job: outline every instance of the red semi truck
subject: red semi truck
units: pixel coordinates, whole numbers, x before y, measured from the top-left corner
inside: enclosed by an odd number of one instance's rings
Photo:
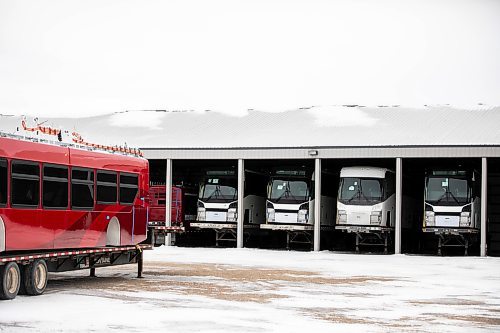
[[[84,144],[80,137],[78,144],[65,143],[0,133],[0,299],[13,299],[21,291],[30,295],[40,295],[45,289],[49,270],[56,272],[87,268],[94,274],[96,267],[139,262],[139,275],[142,269],[142,250],[151,247],[148,245],[137,245],[147,238],[147,197],[149,190],[149,162],[132,150],[101,146],[91,146]],[[61,136],[57,130],[50,129],[50,134]],[[48,128],[41,127],[42,132]]]

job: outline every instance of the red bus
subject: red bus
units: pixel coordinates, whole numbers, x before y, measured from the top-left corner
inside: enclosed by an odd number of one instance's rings
[[[135,245],[146,239],[147,229],[147,197],[149,189],[149,165],[146,159],[129,155],[93,150],[66,144],[52,144],[29,141],[11,137],[0,137],[0,252],[38,250],[88,248],[107,246]]]

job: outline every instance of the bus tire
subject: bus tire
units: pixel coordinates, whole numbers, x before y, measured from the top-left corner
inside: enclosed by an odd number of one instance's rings
[[[9,300],[14,299],[17,295],[20,287],[21,281],[21,276],[19,266],[14,262],[10,262],[0,267],[0,299],[5,300]]]
[[[37,296],[42,294],[45,290],[47,285],[48,277],[48,270],[46,262],[42,259],[38,259],[26,266],[24,270],[24,275],[23,279],[25,291],[27,295],[33,296]]]

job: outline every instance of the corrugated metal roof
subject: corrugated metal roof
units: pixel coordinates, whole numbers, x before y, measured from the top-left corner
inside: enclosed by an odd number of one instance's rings
[[[49,119],[48,124],[77,130],[89,141],[118,144],[126,141],[129,146],[172,149],[179,148],[223,148],[282,148],[305,147],[359,147],[436,146],[468,146],[487,145],[500,146],[500,107],[479,107],[472,109],[462,109],[445,106],[436,106],[419,108],[389,107],[360,107],[335,106],[293,110],[277,113],[251,111],[240,117],[212,111],[132,111],[95,117],[74,119],[66,118]],[[0,129],[12,129],[20,125],[20,118],[1,116],[0,121]]]

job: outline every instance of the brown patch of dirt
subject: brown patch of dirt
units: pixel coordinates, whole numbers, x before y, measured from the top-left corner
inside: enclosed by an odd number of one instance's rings
[[[390,328],[405,329],[405,332],[407,332],[411,329],[410,331],[418,331],[410,324],[406,324],[400,321],[394,322],[389,321],[385,322],[373,320],[371,320],[368,318],[360,318],[349,315],[349,309],[321,308],[307,308],[302,310],[305,314],[309,315],[315,318],[327,321],[338,324],[344,324],[377,325],[378,326]]]
[[[478,315],[457,315],[445,313],[425,313],[421,315],[430,316],[444,318],[451,320],[463,321],[481,325],[500,326],[500,317],[490,317]]]
[[[48,290],[74,290],[125,291],[129,292],[152,291],[165,291],[182,294],[203,296],[230,301],[266,303],[274,299],[287,297],[276,292],[284,284],[290,282],[300,284],[306,283],[313,284],[346,284],[393,281],[393,279],[381,277],[368,277],[358,276],[347,278],[338,278],[322,277],[315,273],[303,271],[255,268],[249,268],[237,266],[209,264],[189,264],[150,262],[145,265],[144,278],[138,279],[121,276],[119,267],[113,269],[114,276],[109,276],[93,278],[89,277],[63,277],[55,275],[49,281]],[[251,291],[242,291],[241,287],[251,289]],[[256,283],[260,284],[258,288],[251,287]],[[261,290],[259,292],[252,291],[255,289]]]
[[[356,276],[345,278],[341,278],[323,277],[313,272],[277,269],[252,268],[238,267],[226,265],[204,264],[189,264],[167,263],[151,262],[147,267],[154,270],[144,272],[145,275],[171,276],[181,276],[212,277],[235,281],[248,282],[275,282],[279,281],[290,282],[320,284],[348,284],[372,282],[380,282],[393,281],[393,278],[379,277]]]
[[[165,291],[189,295],[193,295],[204,296],[222,300],[245,302],[267,303],[273,299],[285,297],[280,295],[267,293],[263,294],[248,292],[249,293],[242,292],[233,288],[212,282],[197,282],[175,281],[167,280],[159,281],[152,279],[136,279],[120,277],[102,277],[94,278],[87,277],[83,278],[73,278],[50,280],[48,290],[72,290],[76,289],[81,290],[91,290],[129,292],[151,291],[156,292],[161,291]],[[127,298],[120,294],[120,299]]]
[[[470,300],[457,298],[441,298],[437,299],[419,300],[413,301],[409,301],[410,304],[421,305],[466,305],[464,306],[473,305],[485,305],[486,303],[479,301]]]
[[[366,320],[347,315],[346,312],[348,313],[347,309],[325,308],[302,308],[302,312],[317,319],[319,319],[335,323],[348,324],[366,324],[367,322]]]

